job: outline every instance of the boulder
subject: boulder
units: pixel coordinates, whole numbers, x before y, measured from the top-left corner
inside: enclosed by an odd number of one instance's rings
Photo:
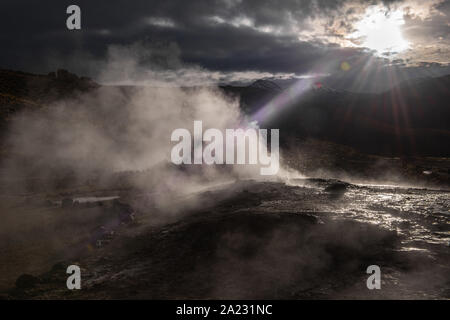
[[[34,288],[39,281],[40,280],[36,277],[29,274],[22,274],[22,275],[18,277],[15,283],[17,289],[27,289]]]
[[[74,206],[73,205],[73,199],[69,198],[64,198],[63,200],[62,198],[61,206],[62,208],[66,208]]]
[[[114,201],[113,207],[114,211],[118,214],[118,218],[121,223],[123,223],[127,224],[133,222],[135,218],[135,212],[131,206],[125,203],[123,203],[119,201]]]
[[[348,183],[340,182],[335,182],[337,183],[333,183],[327,186],[324,190],[326,192],[334,194],[341,194],[346,192],[349,185]]]

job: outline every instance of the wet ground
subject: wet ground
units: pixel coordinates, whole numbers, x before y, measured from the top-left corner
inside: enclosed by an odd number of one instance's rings
[[[152,195],[143,194],[121,195],[121,201],[128,201],[136,211],[135,221],[110,223],[118,218],[113,205],[103,204],[95,209],[102,222],[103,229],[97,229],[88,236],[80,237],[72,253],[38,274],[33,274],[34,281],[5,291],[4,298],[121,299],[173,299],[177,298],[200,299],[218,298],[239,299],[450,299],[450,193],[446,191],[386,186],[355,185],[333,180],[309,179],[293,179],[286,182],[240,181],[172,199],[175,206],[185,208],[175,214],[157,209],[151,203]],[[71,264],[78,264],[82,271],[82,290],[69,291],[66,287],[66,267]],[[381,290],[369,290],[366,285],[367,276],[366,270],[369,265],[378,265],[381,269]],[[94,208],[78,208],[71,211],[74,216],[80,215]],[[61,257],[55,253],[53,263]],[[106,240],[99,244],[96,240]]]

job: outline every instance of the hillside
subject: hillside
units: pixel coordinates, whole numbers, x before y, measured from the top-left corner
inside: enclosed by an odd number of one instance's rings
[[[225,91],[241,94],[245,112],[251,115],[274,101],[272,109],[275,111],[272,116],[259,123],[262,127],[278,128],[285,133],[280,137],[285,141],[294,138],[316,138],[352,147],[362,152],[387,156],[433,156],[444,157],[450,155],[450,122],[450,110],[448,106],[450,82],[450,76],[436,78],[428,78],[402,84],[380,94],[365,94],[334,90],[324,87],[318,89],[312,86],[301,95],[288,99],[289,91],[280,92],[262,87],[232,88],[224,87]],[[278,95],[285,102],[281,104],[275,100]]]
[[[362,152],[387,156],[450,156],[450,132],[449,128],[450,110],[448,106],[450,82],[450,75],[445,77],[421,79],[402,84],[380,94],[361,94],[334,90],[324,87],[318,88],[312,87],[302,95],[287,100],[285,104],[279,106],[273,117],[260,122],[261,127],[278,128],[286,133],[280,136],[284,143],[293,138],[315,138],[349,146]],[[33,110],[56,100],[69,97],[99,87],[99,85],[87,78],[77,76],[63,69],[47,75],[35,75],[27,73],[5,70],[0,70],[0,115],[2,128],[12,115],[21,110]],[[271,81],[259,80],[246,87],[221,86],[226,93],[240,97],[241,107],[245,113],[252,115],[277,97],[290,94]]]
[[[273,116],[258,123],[261,127],[281,129],[280,137],[284,160],[292,167],[303,172],[332,172],[342,179],[347,173],[365,180],[383,173],[385,177],[390,171],[401,172],[401,180],[406,177],[414,181],[423,179],[432,182],[448,184],[450,165],[447,159],[450,154],[450,133],[449,129],[450,109],[448,105],[450,76],[432,79],[423,79],[403,84],[381,94],[360,94],[336,90],[323,86],[310,85],[304,93],[291,99],[285,99],[285,104],[278,106]],[[102,88],[112,91],[113,87],[105,88],[86,78],[80,77],[63,70],[45,75],[36,75],[20,72],[0,70],[0,105],[2,134],[8,132],[7,126],[13,116],[21,111],[40,110],[53,101],[74,97],[81,93]],[[269,105],[279,97],[285,97],[290,93],[270,81],[259,80],[246,87],[222,86],[224,93],[240,99],[242,110],[251,118],[259,109]],[[117,114],[104,112],[91,107],[89,119],[99,126],[123,126],[123,110],[118,110]],[[8,147],[4,145],[4,138],[1,139],[3,158],[9,155]],[[132,92],[132,87],[118,87],[119,91]],[[24,163],[30,163],[28,159],[23,159]],[[424,176],[429,170],[433,173]]]
[[[56,100],[72,96],[78,92],[84,92],[99,86],[89,78],[81,77],[62,69],[52,72],[47,75],[37,75],[18,71],[4,70],[0,70],[0,111],[1,125],[4,125],[10,118],[15,113],[22,110],[41,108],[46,104]]]

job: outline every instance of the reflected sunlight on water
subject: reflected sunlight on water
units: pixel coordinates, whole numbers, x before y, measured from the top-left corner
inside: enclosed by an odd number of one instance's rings
[[[420,242],[430,244],[442,244],[448,246],[450,239],[450,219],[449,215],[450,211],[450,192],[433,190],[389,187],[385,186],[351,186],[341,201],[345,204],[335,212],[351,217],[357,220],[378,224],[391,230],[394,230],[405,237],[404,246],[419,245],[420,247]]]

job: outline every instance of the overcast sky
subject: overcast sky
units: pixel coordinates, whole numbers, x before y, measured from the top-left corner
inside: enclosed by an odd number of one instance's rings
[[[1,0],[0,36],[2,44],[0,52],[0,67],[25,71],[45,73],[61,67],[82,75],[90,76],[103,83],[125,82],[144,82],[150,79],[195,83],[218,82],[245,82],[260,78],[287,78],[320,75],[324,77],[352,79],[352,84],[364,72],[377,85],[384,81],[384,74],[394,71],[401,79],[421,75],[438,75],[450,73],[450,1],[439,0],[389,1],[322,0],[310,1],[280,0],[174,0],[154,1],[150,0],[124,1],[19,1]],[[66,7],[75,3],[81,7],[81,30],[71,31],[66,28]]]

